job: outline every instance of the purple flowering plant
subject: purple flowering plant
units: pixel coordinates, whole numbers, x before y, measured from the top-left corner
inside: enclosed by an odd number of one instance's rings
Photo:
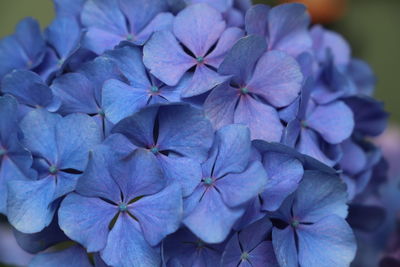
[[[368,216],[371,207],[363,200],[376,193],[377,177],[384,177],[385,165],[379,149],[368,140],[384,132],[388,116],[381,103],[372,97],[375,77],[366,62],[352,58],[349,46],[341,36],[318,25],[311,26],[305,5],[286,4],[273,7],[252,4],[247,0],[54,0],[57,15],[53,22],[41,33],[38,23],[30,17],[21,21],[13,34],[0,41],[0,211],[12,226],[17,243],[26,251],[35,254],[29,266],[125,267],[250,266],[326,267],[349,266],[357,254],[356,230],[360,228],[358,217]]]

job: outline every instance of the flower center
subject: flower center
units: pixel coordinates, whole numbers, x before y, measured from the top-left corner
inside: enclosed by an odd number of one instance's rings
[[[207,177],[203,179],[204,184],[209,185],[211,185],[213,183],[213,179],[209,177]]]
[[[5,149],[1,148],[0,149],[0,157],[6,154],[7,152]]]
[[[250,255],[246,252],[243,252],[241,255],[241,260],[248,260],[249,256]]]
[[[126,37],[126,40],[131,41],[133,40],[133,38],[132,34],[128,34]]]
[[[157,154],[159,151],[159,149],[158,148],[154,146],[155,147],[151,147],[150,150],[153,154]]]
[[[98,111],[98,115],[103,116],[104,118],[105,114],[105,113],[103,109],[101,109]]]
[[[248,94],[249,93],[249,89],[246,87],[242,87],[240,90],[242,94]]]
[[[303,128],[307,128],[308,126],[307,121],[303,120],[301,121],[301,125]]]
[[[58,166],[52,165],[51,165],[48,170],[51,174],[56,174],[58,170],[57,167]]]
[[[120,203],[118,207],[120,212],[125,212],[129,209],[128,208],[126,204],[122,202],[123,203]]]
[[[295,219],[291,222],[291,226],[294,228],[298,227],[300,223],[298,220]]]
[[[152,91],[150,92],[157,93],[159,90],[160,89],[156,86],[152,86],[150,90]]]
[[[196,58],[197,62],[199,63],[203,63],[204,61],[204,57],[203,57],[200,56]]]

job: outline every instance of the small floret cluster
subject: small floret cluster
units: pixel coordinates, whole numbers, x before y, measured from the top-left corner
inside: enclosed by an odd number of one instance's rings
[[[299,4],[286,4],[274,7],[253,5],[247,0],[54,0],[57,16],[42,34],[36,21],[28,17],[19,23],[14,34],[0,41],[0,209],[14,229],[19,245],[35,255],[31,267],[70,266],[156,267],[217,266],[281,266],[326,267],[349,266],[356,254],[356,242],[352,227],[346,220],[349,206],[368,190],[373,176],[384,164],[379,149],[367,140],[385,130],[387,117],[382,104],[372,97],[375,79],[366,62],[352,58],[349,46],[341,36],[318,25],[311,26],[306,8]]]

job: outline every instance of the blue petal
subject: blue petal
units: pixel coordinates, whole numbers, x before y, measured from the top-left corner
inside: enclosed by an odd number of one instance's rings
[[[212,123],[215,129],[219,129],[224,126],[233,123],[234,117],[234,112],[239,96],[238,92],[234,88],[230,87],[228,83],[224,83],[212,91],[207,98],[204,104],[204,108],[206,115]]]
[[[240,86],[246,84],[250,79],[253,73],[254,67],[257,61],[264,52],[267,47],[265,39],[259,36],[249,35],[251,36],[244,37],[240,39],[237,42],[227,54],[224,60],[219,67],[218,72],[223,75],[233,75],[233,81]]]
[[[110,233],[108,238],[107,245],[101,253],[101,256],[105,263],[111,266],[129,267],[134,266],[142,267],[153,266],[159,266],[161,263],[161,258],[159,248],[151,247],[145,240],[142,234],[139,230],[138,225],[129,215],[122,213]]]
[[[304,177],[297,190],[293,207],[293,216],[304,222],[314,222],[319,220],[326,216],[333,214],[343,218],[347,217],[347,196],[346,185],[342,182],[340,178],[334,175],[328,174],[318,171],[306,171]]]
[[[156,245],[169,234],[173,233],[179,228],[183,211],[182,208],[182,196],[180,186],[177,184],[173,184],[156,194],[144,197],[130,205],[129,209],[131,212],[138,220],[145,238],[150,245],[154,246]]]
[[[160,191],[165,187],[166,183],[162,170],[155,156],[148,150],[142,149],[138,149],[126,159],[114,164],[109,168],[113,177],[119,185],[124,196],[124,201],[130,202],[132,200],[138,197],[146,196],[154,194]]]
[[[227,267],[228,266],[239,266],[237,265],[241,262],[241,258],[242,250],[241,245],[239,241],[238,236],[236,233],[229,241],[226,246],[221,260],[221,266]]]
[[[231,8],[233,4],[233,0],[186,0],[184,1],[188,4],[205,3],[206,3],[216,9],[221,12],[224,12]]]
[[[255,222],[241,231],[240,231],[238,235],[241,246],[244,251],[248,252],[256,248],[261,242],[265,240],[270,233],[272,229],[272,224],[268,218],[264,216],[264,218]]]
[[[263,241],[256,247],[252,250],[250,254],[249,261],[251,262],[252,266],[261,266],[278,267],[280,266],[277,261],[276,257],[274,253],[273,246],[271,241]]]
[[[263,202],[263,209],[270,211],[278,210],[285,198],[296,190],[301,179],[302,179],[304,171],[301,162],[291,156],[279,153],[271,152],[263,154],[263,164],[267,172],[268,178],[266,189],[262,194]]]
[[[208,243],[219,243],[225,240],[229,233],[233,225],[236,221],[243,214],[244,210],[240,209],[231,209],[226,206],[221,196],[215,189],[211,188],[205,192],[201,200],[188,216],[182,222],[197,236],[202,240]]]
[[[247,33],[250,34],[255,35],[266,36],[268,35],[268,15],[270,11],[271,8],[267,5],[259,4],[260,5],[255,5],[249,8],[246,13],[245,20],[245,28]]]
[[[113,79],[124,80],[123,76],[117,65],[113,61],[108,58],[104,57],[97,57],[92,61],[85,63],[79,71],[81,73],[86,76],[86,77],[93,85],[94,89],[94,93],[97,103],[101,104],[101,93],[103,85],[106,80]]]
[[[145,88],[150,89],[151,85],[144,65],[142,61],[143,56],[141,51],[138,47],[130,46],[126,46],[121,48],[117,48],[113,50],[107,51],[103,56],[110,59],[114,61],[124,75],[129,81],[130,85],[136,88]]]
[[[178,40],[184,44],[196,57],[205,57],[208,51],[217,41],[225,29],[226,25],[220,13],[216,10],[205,4],[198,4],[189,6],[179,13],[175,18],[173,27],[173,31]]]
[[[183,88],[182,93],[182,97],[190,97],[202,94],[208,91],[222,83],[228,79],[228,76],[224,76],[220,75],[216,72],[205,65],[202,64],[197,66],[189,84],[187,87]]]
[[[6,94],[10,94],[18,99],[19,103],[35,107],[37,106],[46,107],[52,103],[53,95],[50,89],[45,85],[40,76],[39,77],[36,73],[24,70],[16,70],[4,76],[2,81],[1,88],[2,92]]]
[[[285,5],[280,5],[271,9],[268,15],[269,25],[269,48],[284,51],[291,55],[296,56],[312,47],[312,41],[308,29],[310,22],[310,17],[305,6],[301,4],[283,4]]]
[[[361,94],[372,96],[376,82],[376,78],[370,66],[365,62],[361,60],[357,59],[351,59],[351,60],[348,66],[348,74],[349,74],[356,85],[359,92],[363,93]]]
[[[298,256],[295,241],[295,234],[293,228],[289,227],[282,230],[274,228],[272,232],[272,241],[276,258],[280,266],[286,266],[293,267],[298,266]]]
[[[136,88],[128,85],[118,80],[113,79],[105,82],[103,86],[102,95],[102,105],[107,118],[113,123],[117,123],[123,119],[136,112],[145,106],[150,98],[150,94],[148,88]]]
[[[267,181],[267,176],[260,162],[253,162],[244,172],[240,173],[230,173],[226,175],[222,178],[216,181],[215,184],[219,190],[223,199],[227,206],[232,207],[236,207],[240,205],[245,203],[255,197],[262,192],[266,185]]]
[[[218,150],[218,154],[213,163],[214,166],[212,175],[218,178],[222,177],[229,173],[240,173],[244,171],[248,166],[250,157],[251,149],[250,132],[248,128],[243,125],[233,124],[224,127],[217,131],[212,149]]]
[[[67,73],[54,80],[51,86],[52,92],[53,90],[55,96],[62,102],[61,106],[58,112],[62,114],[68,114],[76,112],[84,113],[89,114],[95,114],[99,112],[99,108],[96,102],[95,95],[95,91],[92,82],[83,75],[79,73]]]
[[[60,169],[67,169],[71,168],[83,171],[88,161],[88,153],[94,146],[102,141],[102,136],[100,128],[92,118],[83,114],[72,114],[65,117],[56,124],[56,135],[58,155],[58,165]]]
[[[254,99],[250,96],[241,96],[239,103],[235,112],[234,122],[247,125],[251,131],[251,140],[260,139],[265,140],[271,142],[279,142],[283,133],[283,126],[280,121],[278,113],[275,109],[268,105],[258,101]]]
[[[45,31],[45,36],[49,44],[56,50],[58,57],[61,62],[65,61],[72,53],[78,49],[79,44],[81,37],[81,30],[79,25],[75,18],[71,17],[57,17],[48,27]]]
[[[180,184],[182,189],[183,198],[191,194],[200,182],[202,177],[202,171],[200,163],[193,159],[185,157],[168,157],[161,154],[157,156],[163,169],[166,178],[170,180],[170,181],[174,181]]]
[[[244,34],[243,30],[240,29],[235,27],[230,27],[232,28],[227,28],[222,34],[217,43],[215,49],[214,49],[209,53],[205,59],[205,63],[216,68],[218,68],[224,59],[226,54],[232,47]]]
[[[89,161],[84,173],[79,179],[79,181],[76,186],[76,192],[84,196],[91,197],[98,197],[106,199],[112,201],[117,204],[120,199],[120,189],[118,185],[114,180],[110,174],[108,168],[114,164],[114,159],[113,157],[115,152],[114,147],[108,147],[104,145],[99,145],[91,152]]]
[[[20,124],[21,129],[24,135],[23,143],[34,155],[39,156],[45,158],[54,164],[58,161],[57,140],[55,134],[56,130],[56,126],[58,122],[62,119],[60,115],[54,114],[46,111],[42,109],[38,109],[32,111],[26,115],[23,119]],[[61,130],[65,132],[65,128]]]
[[[153,135],[153,131],[155,120],[157,115],[158,109],[157,107],[151,107],[143,110],[129,117],[122,120],[113,127],[112,133],[120,133],[124,135],[135,145],[141,147],[146,147],[154,145]]]
[[[188,105],[169,105],[160,107],[159,112],[159,134],[157,143],[160,150],[169,150],[184,156],[198,160],[199,162],[204,160],[207,156],[208,151],[212,142],[213,134],[211,123],[205,117],[202,111]]]
[[[8,182],[8,195],[7,212],[9,222],[19,231],[25,233],[35,233],[42,230],[51,223],[55,210],[55,206],[51,205],[56,185],[54,180],[51,177],[40,180],[13,180]]]
[[[74,266],[79,267],[92,267],[91,262],[90,264],[89,258],[86,252],[82,247],[76,245],[61,251],[54,252],[50,252],[39,254],[33,258],[29,265],[31,267],[51,267],[55,266],[62,267]]]
[[[151,0],[137,0],[135,1],[119,0],[120,9],[124,14],[127,18],[129,23],[130,28],[130,32],[135,35],[141,32],[153,19],[156,15],[162,12],[167,11],[168,6],[167,1]]]
[[[343,141],[342,146],[344,151],[343,156],[340,162],[340,164],[341,168],[349,174],[351,175],[355,175],[363,171],[367,164],[367,156],[361,147],[350,139]]]
[[[85,3],[81,16],[82,23],[87,29],[87,33],[84,38],[84,46],[95,53],[100,54],[106,50],[112,48],[128,36],[128,31],[125,18],[120,9],[117,0],[90,0]]]
[[[70,193],[62,202],[59,211],[59,224],[61,228],[67,236],[85,246],[89,252],[96,252],[102,250],[106,245],[107,239],[109,232],[109,226],[114,217],[118,212],[118,206],[114,206],[98,198],[90,198],[81,196],[75,193]]]
[[[133,39],[133,43],[137,45],[143,45],[147,42],[151,35],[155,32],[168,30],[168,31],[172,30],[172,28],[174,17],[171,13],[165,12],[157,14],[152,21]]]
[[[328,142],[332,144],[337,144],[348,138],[351,134],[354,128],[354,123],[353,114],[351,110],[347,105],[340,101],[336,101],[326,105],[319,105],[307,116],[306,123],[310,128],[312,128],[321,134],[322,137]]]
[[[356,241],[352,230],[345,220],[334,215],[325,218],[311,225],[301,225],[297,230],[299,249],[299,262],[301,266],[308,266],[312,267],[323,266],[329,267],[344,266],[349,266],[355,256],[356,250]]]
[[[143,62],[153,75],[168,85],[175,86],[186,72],[193,66],[196,64],[196,60],[185,53],[172,33],[168,31],[161,31],[153,34],[149,41],[145,44],[143,51]]]
[[[16,30],[14,35],[15,37],[23,48],[28,61],[27,63],[29,68],[33,68],[39,65],[44,55],[45,43],[42,37],[39,23],[35,20],[31,18],[26,18],[17,23]]]
[[[250,91],[262,97],[275,107],[283,107],[288,105],[296,99],[300,91],[302,85],[303,77],[298,64],[295,59],[280,51],[271,51],[264,54],[259,60],[255,68],[254,73],[251,79],[247,84]]]

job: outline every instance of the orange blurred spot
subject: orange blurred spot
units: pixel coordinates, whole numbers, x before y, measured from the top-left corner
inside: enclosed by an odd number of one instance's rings
[[[308,8],[310,14],[314,23],[329,23],[335,21],[341,17],[344,13],[346,8],[346,4],[347,0],[280,0],[281,3],[296,2],[305,4]]]

